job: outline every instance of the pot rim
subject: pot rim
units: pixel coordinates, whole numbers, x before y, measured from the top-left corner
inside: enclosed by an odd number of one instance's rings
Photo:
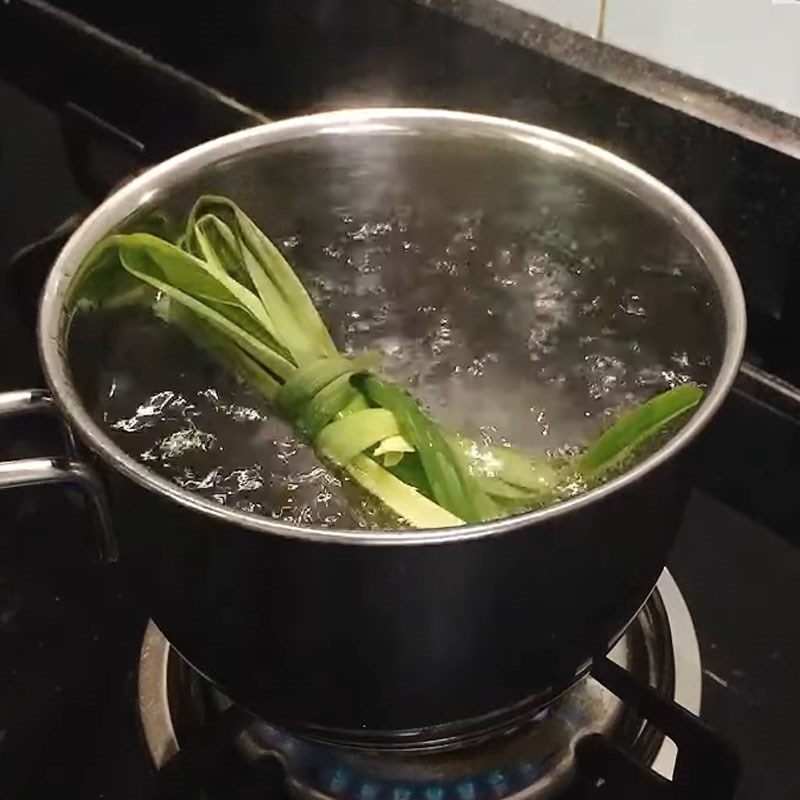
[[[721,241],[698,213],[674,191],[643,170],[597,146],[546,128],[492,116],[439,109],[413,108],[355,108],[296,117],[249,128],[203,143],[152,167],[113,193],[85,219],[63,248],[50,271],[41,299],[38,326],[38,344],[45,377],[59,406],[82,440],[106,463],[136,483],[194,511],[259,532],[309,541],[387,546],[456,543],[526,528],[580,510],[634,483],[676,455],[705,427],[728,393],[738,371],[744,349],[746,322],[744,297],[737,272]],[[61,342],[63,306],[72,277],[94,244],[162,190],[209,165],[251,149],[314,134],[331,135],[412,130],[415,123],[441,125],[443,130],[503,137],[527,144],[535,150],[591,168],[630,192],[671,221],[698,250],[719,291],[725,317],[725,349],[717,377],[689,422],[660,449],[621,475],[585,493],[549,507],[490,522],[447,528],[394,531],[346,530],[296,526],[220,505],[171,482],[129,456],[105,434],[84,408],[69,375]]]

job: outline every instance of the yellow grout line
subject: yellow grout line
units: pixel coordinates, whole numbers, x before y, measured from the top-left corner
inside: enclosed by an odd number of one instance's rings
[[[600,0],[598,24],[597,26],[596,39],[603,41],[605,30],[605,22],[608,0]]]

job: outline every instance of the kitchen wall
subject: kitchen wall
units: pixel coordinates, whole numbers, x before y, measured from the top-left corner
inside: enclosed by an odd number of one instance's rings
[[[509,4],[666,65],[800,117],[800,0],[604,0],[502,0]]]

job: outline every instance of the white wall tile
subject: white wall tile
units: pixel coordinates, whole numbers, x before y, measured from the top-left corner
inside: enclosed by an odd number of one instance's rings
[[[607,0],[604,39],[615,45],[785,111],[800,115],[800,3],[776,4],[769,0]]]
[[[503,0],[507,4],[547,19],[584,34],[594,36],[597,31],[601,0]]]

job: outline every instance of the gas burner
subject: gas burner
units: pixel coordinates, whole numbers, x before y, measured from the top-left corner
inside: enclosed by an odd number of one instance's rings
[[[381,752],[347,749],[306,740],[261,720],[251,719],[234,733],[240,763],[251,764],[278,759],[286,775],[285,782],[292,795],[327,800],[524,800],[561,796],[574,783],[576,742],[588,734],[599,733],[667,779],[672,777],[676,759],[676,746],[592,677],[586,677],[522,726],[477,745],[445,752]],[[664,571],[653,594],[608,657],[639,680],[693,713],[700,713],[701,673],[698,643],[689,611],[671,575]],[[160,769],[180,751],[182,739],[188,741],[197,728],[237,708],[182,660],[151,621],[144,637],[139,670],[139,705],[145,739],[155,768]]]

